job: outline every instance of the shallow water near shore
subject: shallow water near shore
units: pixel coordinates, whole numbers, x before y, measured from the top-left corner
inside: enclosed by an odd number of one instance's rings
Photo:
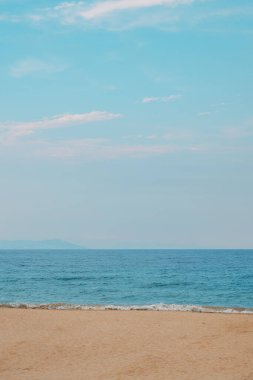
[[[0,251],[0,304],[12,307],[22,307],[60,309],[103,309],[166,310],[252,313],[253,303],[253,250],[241,250],[236,250],[29,250],[17,251],[19,250]]]

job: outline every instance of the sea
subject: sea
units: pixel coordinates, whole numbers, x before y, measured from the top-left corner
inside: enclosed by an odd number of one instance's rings
[[[253,250],[244,250],[240,249],[232,250],[160,250],[156,249],[144,250],[86,250],[0,250],[0,306],[5,307],[63,309],[95,309],[174,310],[204,312],[241,313],[253,313]]]

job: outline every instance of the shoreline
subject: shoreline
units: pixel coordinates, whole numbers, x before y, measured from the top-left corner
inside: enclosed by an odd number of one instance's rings
[[[253,315],[241,314],[178,312],[170,312],[164,313],[153,311],[134,310],[130,311],[116,310],[53,310],[0,308],[0,378],[11,380],[54,380],[113,379],[199,380],[251,380],[253,376]]]
[[[100,305],[85,305],[79,304],[57,303],[42,303],[38,304],[28,303],[0,303],[0,309],[20,309],[43,310],[73,310],[86,311],[90,310],[99,311],[143,311],[184,312],[203,313],[226,314],[244,314],[249,315],[253,314],[253,308],[249,307],[235,307],[213,306],[198,305],[184,304],[161,304],[139,305],[118,305],[114,304]]]

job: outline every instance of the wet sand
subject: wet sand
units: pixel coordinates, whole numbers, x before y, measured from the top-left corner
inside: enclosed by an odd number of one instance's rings
[[[85,311],[33,310],[0,308],[0,380],[75,380],[118,379],[211,380],[253,380],[253,315],[246,315],[143,311]]]

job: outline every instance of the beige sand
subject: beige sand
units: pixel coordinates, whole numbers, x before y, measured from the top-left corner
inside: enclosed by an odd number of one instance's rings
[[[62,311],[6,309],[1,308],[0,313],[0,380],[7,380],[44,380],[129,379],[159,379],[226,380],[253,380],[253,315],[236,315],[143,311]]]

